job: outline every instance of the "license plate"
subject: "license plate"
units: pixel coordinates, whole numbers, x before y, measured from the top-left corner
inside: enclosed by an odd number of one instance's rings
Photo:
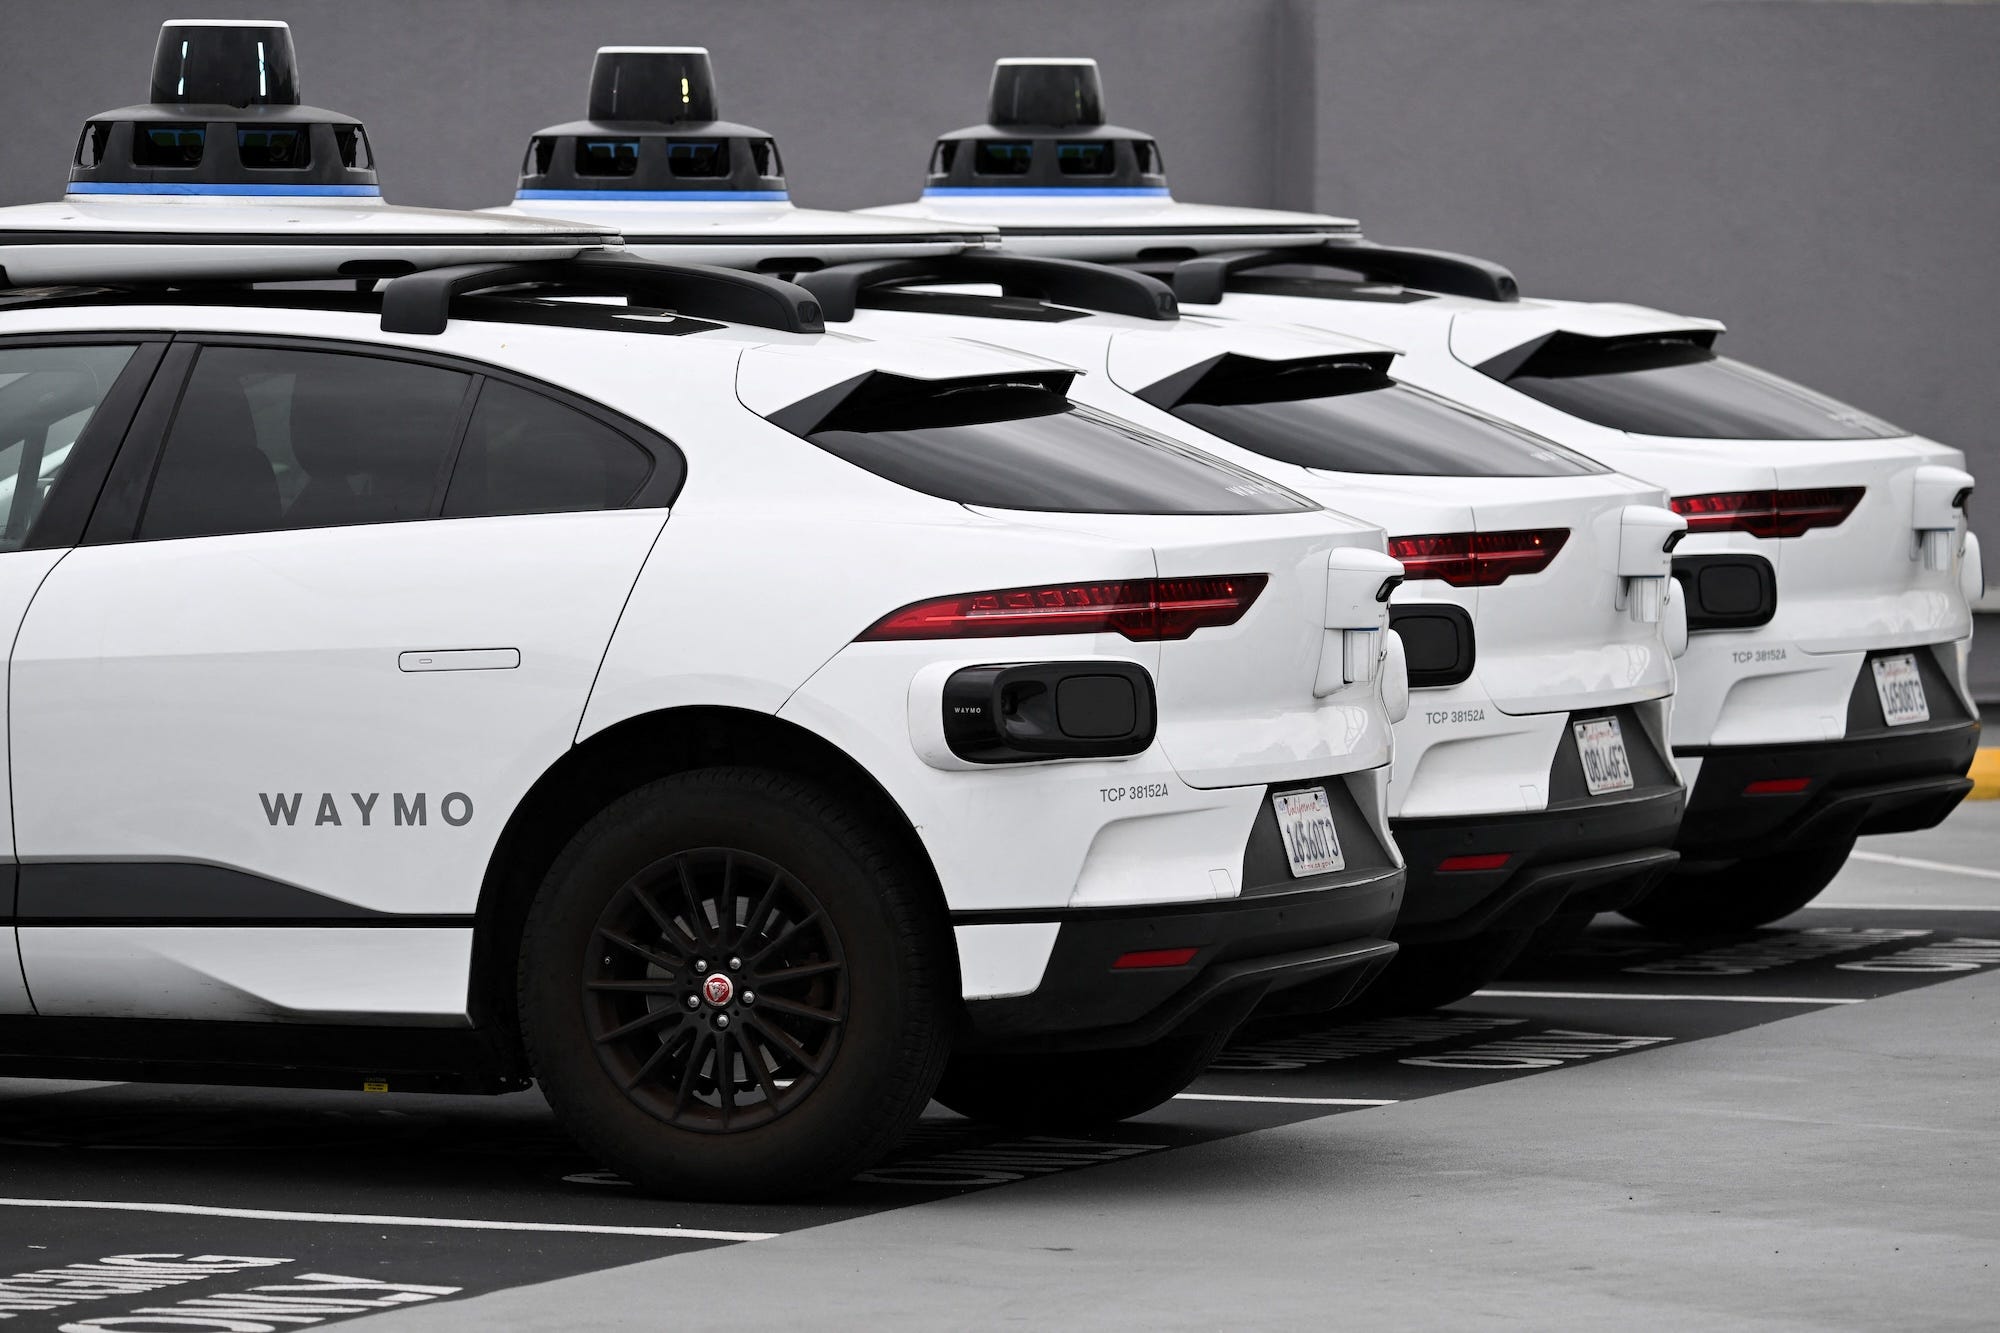
[[[1930,718],[1924,686],[1913,653],[1873,659],[1875,683],[1885,721],[1890,726],[1927,722]]]
[[[1603,718],[1574,722],[1573,726],[1587,789],[1592,796],[1631,790],[1634,786],[1634,779],[1618,718]]]
[[[1293,876],[1304,877],[1344,869],[1344,860],[1326,792],[1322,787],[1275,794],[1272,799],[1279,828]]]

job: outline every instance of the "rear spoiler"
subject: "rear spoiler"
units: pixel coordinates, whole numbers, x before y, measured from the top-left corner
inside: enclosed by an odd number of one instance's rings
[[[920,379],[879,370],[864,372],[767,414],[766,420],[802,438],[830,428],[868,431],[877,427],[873,417],[909,412],[913,406],[928,404],[942,406],[948,414],[952,397],[970,392],[1016,390],[1066,399],[1076,371],[1055,369],[1028,369],[998,374],[936,379]]]
[[[1593,335],[1564,330],[1557,330],[1526,341],[1477,365],[1476,369],[1491,378],[1504,382],[1534,366],[1537,373],[1558,372],[1563,362],[1637,346],[1654,345],[1675,345],[1712,350],[1720,329],[1712,327],[1691,328],[1611,335]]]
[[[1226,252],[1190,258],[1173,265],[1168,276],[1176,297],[1189,304],[1218,304],[1226,294],[1231,277],[1260,269],[1287,266],[1330,268],[1355,273],[1368,281],[1391,283],[1414,289],[1493,302],[1511,302],[1519,300],[1519,284],[1510,270],[1486,260],[1447,252],[1385,246],[1359,241],[1329,241],[1316,246]]]
[[[1375,387],[1388,383],[1388,374],[1396,353],[1386,349],[1379,351],[1349,351],[1313,357],[1283,360],[1269,360],[1228,353],[1200,361],[1177,373],[1137,391],[1135,396],[1167,412],[1188,401],[1218,403],[1287,401]],[[1338,379],[1360,380],[1341,389],[1328,381]]]
[[[852,262],[797,275],[794,281],[816,298],[825,319],[836,322],[850,321],[867,290],[922,284],[996,283],[1008,296],[1027,296],[1057,304],[1151,320],[1170,321],[1179,317],[1174,293],[1166,284],[1138,272],[1071,260],[976,253],[965,253],[932,257]]]

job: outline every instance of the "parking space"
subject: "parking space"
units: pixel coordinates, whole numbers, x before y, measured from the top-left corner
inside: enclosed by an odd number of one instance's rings
[[[2000,968],[2000,804],[1969,805],[1938,831],[1871,842],[1819,904],[1766,931],[1673,941],[1607,918],[1572,947],[1447,1010],[1412,1017],[1263,1026],[1244,1033],[1208,1075],[1168,1107],[1109,1132],[1074,1138],[1003,1135],[934,1110],[898,1157],[832,1196],[803,1204],[758,1207],[647,1200],[574,1150],[535,1093],[480,1099],[117,1084],[0,1083],[0,1267],[0,1314],[15,1328],[295,1328],[492,1292],[792,1232],[1120,1161],[1174,1154],[1199,1144],[1677,1047],[1818,1011],[1854,1010],[1874,1000]],[[1638,1061],[1630,1077],[1642,1087],[1653,1065]]]

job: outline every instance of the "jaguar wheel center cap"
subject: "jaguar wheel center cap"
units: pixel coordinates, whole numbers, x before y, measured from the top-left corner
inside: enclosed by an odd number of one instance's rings
[[[728,1005],[734,997],[736,988],[730,977],[723,973],[717,972],[708,976],[702,984],[702,994],[709,1004],[718,1008]]]

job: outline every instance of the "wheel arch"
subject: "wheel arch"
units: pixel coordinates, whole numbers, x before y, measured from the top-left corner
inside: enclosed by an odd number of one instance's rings
[[[941,912],[946,908],[934,864],[903,808],[867,769],[827,738],[795,723],[753,710],[716,706],[687,706],[637,715],[606,728],[569,749],[539,777],[512,812],[490,856],[482,883],[476,918],[469,1001],[473,1021],[505,1042],[505,1058],[518,1070],[526,1069],[519,1042],[515,989],[516,961],[528,909],[549,867],[581,826],[613,800],[659,778],[703,768],[738,764],[784,772],[826,786],[863,810],[929,887]],[[950,958],[955,988],[957,958]]]

